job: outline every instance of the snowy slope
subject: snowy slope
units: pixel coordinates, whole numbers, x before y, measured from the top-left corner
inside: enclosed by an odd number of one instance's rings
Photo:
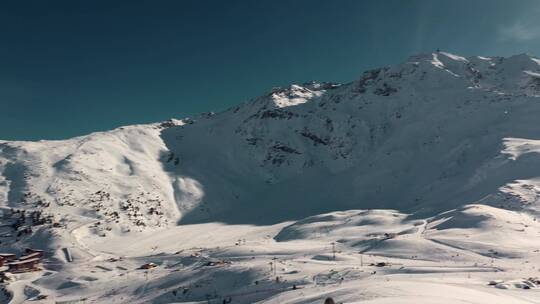
[[[148,125],[136,125],[61,141],[19,142],[0,141],[0,163],[1,251],[18,252],[30,245],[50,252],[45,267],[50,275],[22,276],[10,286],[15,304],[41,293],[62,300],[88,298],[103,304],[106,298],[119,302],[187,303],[214,299],[217,304],[227,295],[234,295],[238,303],[316,303],[329,294],[347,303],[417,303],[433,303],[442,292],[448,294],[447,303],[536,303],[532,295],[521,290],[489,297],[494,287],[484,286],[496,275],[498,288],[519,288],[522,278],[538,276],[536,268],[524,264],[540,262],[540,224],[535,220],[539,213],[540,166],[540,60],[525,54],[508,57],[462,57],[442,52],[412,56],[404,64],[367,71],[358,80],[345,84],[313,82],[276,89],[262,96],[225,111]],[[150,260],[161,266],[147,273],[133,269]],[[42,222],[30,218],[20,221],[21,211],[41,212]],[[274,256],[281,260],[280,275],[267,269]],[[227,259],[226,267],[207,268],[205,262]],[[421,296],[410,291],[411,287],[441,290]],[[62,249],[69,247],[76,260],[68,262]],[[121,269],[106,260],[123,256]],[[385,260],[393,266],[380,268],[368,264]],[[373,291],[366,293],[358,292],[358,284]],[[334,260],[331,243],[340,251]],[[375,286],[391,281],[387,290]],[[293,284],[304,288],[288,292]],[[116,286],[113,294],[107,291],[111,285]],[[272,282],[281,275],[285,281]],[[32,232],[22,230],[32,225]]]
[[[444,52],[413,57],[400,66],[365,72],[361,79],[345,85],[319,84],[296,85],[272,92],[251,102],[211,117],[198,119],[195,124],[168,129],[163,132],[164,143],[180,160],[180,164],[169,169],[177,175],[187,175],[204,187],[204,195],[197,207],[184,212],[183,222],[214,220],[237,223],[267,223],[300,218],[321,212],[359,208],[393,208],[410,212],[421,210],[431,214],[480,199],[487,195],[497,193],[500,187],[518,178],[528,177],[526,160],[511,161],[502,154],[507,138],[535,139],[539,131],[535,124],[539,109],[538,105],[539,79],[534,76],[540,67],[536,59],[523,55],[506,58],[461,58]]]

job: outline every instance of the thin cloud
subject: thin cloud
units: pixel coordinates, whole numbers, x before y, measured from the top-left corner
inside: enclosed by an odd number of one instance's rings
[[[500,28],[499,32],[499,36],[501,40],[506,41],[515,41],[522,42],[529,41],[540,38],[540,27],[536,26],[532,26],[526,25],[520,22],[514,23],[514,24]]]

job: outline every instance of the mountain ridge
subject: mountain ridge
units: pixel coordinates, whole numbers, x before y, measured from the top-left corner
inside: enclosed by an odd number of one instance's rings
[[[471,141],[451,138],[453,134],[443,134],[447,128],[454,128],[456,132],[467,133],[460,125],[473,123],[494,126],[503,125],[511,107],[530,108],[540,89],[540,61],[525,54],[508,57],[462,57],[443,52],[412,56],[402,65],[366,71],[359,80],[344,84],[314,82],[275,89],[262,96],[222,112],[201,114],[197,117],[152,124],[121,127],[109,132],[100,132],[64,141],[40,142],[46,145],[73,145],[72,153],[52,164],[54,171],[66,173],[74,153],[106,154],[107,144],[101,147],[99,141],[111,140],[111,149],[129,149],[125,153],[141,152],[137,156],[149,157],[146,148],[137,142],[137,136],[149,141],[148,145],[161,149],[152,151],[153,173],[163,175],[159,186],[169,190],[159,195],[167,197],[169,213],[194,214],[191,222],[206,219],[215,220],[214,213],[227,212],[229,202],[242,201],[236,206],[256,212],[246,200],[255,199],[249,192],[269,197],[281,191],[284,198],[289,194],[313,203],[305,203],[313,212],[337,210],[356,206],[404,208],[389,201],[397,199],[383,192],[386,186],[406,194],[396,184],[409,184],[412,167],[402,164],[393,165],[403,158],[414,164],[415,154],[424,147],[436,148],[446,144],[443,150],[456,149],[443,163],[459,162],[459,154],[474,146]],[[351,200],[380,202],[374,203],[346,203],[346,198],[329,197],[325,199],[342,202],[326,208],[321,198],[309,197],[314,190],[301,182],[304,178],[314,185],[332,185],[322,176],[341,174],[344,180],[324,191],[352,193]],[[22,148],[19,156],[39,147],[39,142],[3,142],[2,156],[9,155],[8,150]],[[120,175],[134,176],[129,157],[118,155],[114,161]],[[486,127],[470,125],[470,133],[485,139],[489,137]],[[419,197],[413,198],[409,195],[407,212],[423,208]],[[402,175],[400,182],[386,184],[389,175]],[[300,189],[287,194],[285,180]],[[454,167],[436,173],[443,176],[453,174]],[[502,145],[502,134],[496,143],[489,139],[491,146]],[[293,210],[291,214],[301,217],[310,214]],[[432,159],[425,166],[444,165]],[[410,142],[399,142],[400,137],[410,137]],[[98,173],[106,169],[97,166],[93,170]],[[91,152],[83,151],[86,144],[91,146]],[[392,172],[379,173],[392,166]],[[262,201],[270,208],[274,202]],[[376,182],[371,182],[365,175],[370,175]],[[64,161],[67,167],[60,167],[60,161]],[[433,172],[431,178],[442,178]],[[46,196],[58,199],[44,190]],[[212,163],[212,168],[201,169]]]
[[[463,57],[443,52],[413,55],[404,64],[365,71],[359,79],[345,84],[312,82],[273,89],[263,95],[219,113],[204,113],[195,117],[122,127],[65,140],[29,142],[0,140],[0,250],[20,254],[30,247],[44,250],[43,271],[18,276],[16,283],[9,285],[11,303],[22,303],[44,293],[59,301],[83,299],[99,303],[198,303],[234,299],[235,303],[320,303],[327,295],[348,303],[425,303],[431,299],[439,303],[492,303],[494,299],[515,303],[534,303],[537,287],[538,238],[540,230],[540,126],[540,60],[525,54],[508,57]],[[492,288],[521,290],[494,295]],[[0,292],[0,301],[9,299]]]

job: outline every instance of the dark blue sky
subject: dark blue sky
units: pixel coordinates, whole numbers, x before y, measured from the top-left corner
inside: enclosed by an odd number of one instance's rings
[[[218,111],[264,93],[275,86],[312,80],[346,82],[357,78],[365,69],[402,62],[411,54],[438,48],[462,55],[507,55],[525,52],[540,55],[540,1],[477,0],[443,1],[434,0],[348,1],[283,0],[221,1],[196,0],[190,1],[21,1],[2,1],[0,8],[0,139],[60,139],[129,124],[153,122],[173,117],[178,118],[208,111]]]

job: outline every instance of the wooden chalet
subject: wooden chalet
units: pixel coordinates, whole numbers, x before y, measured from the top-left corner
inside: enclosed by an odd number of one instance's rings
[[[39,252],[36,252],[32,253],[22,256],[19,257],[19,261],[25,260],[38,258],[38,259],[42,257],[43,255],[43,254]]]
[[[16,260],[17,258],[16,254],[8,253],[0,253],[0,261],[1,259],[4,263]]]
[[[20,261],[11,262],[7,264],[9,271],[13,273],[20,272],[35,271],[39,270],[38,265],[40,263],[40,259],[38,258],[31,258],[33,259],[18,260]]]
[[[39,253],[40,253],[40,257],[43,257],[44,253],[44,251],[43,250],[28,248],[26,249],[25,250],[25,254]]]

